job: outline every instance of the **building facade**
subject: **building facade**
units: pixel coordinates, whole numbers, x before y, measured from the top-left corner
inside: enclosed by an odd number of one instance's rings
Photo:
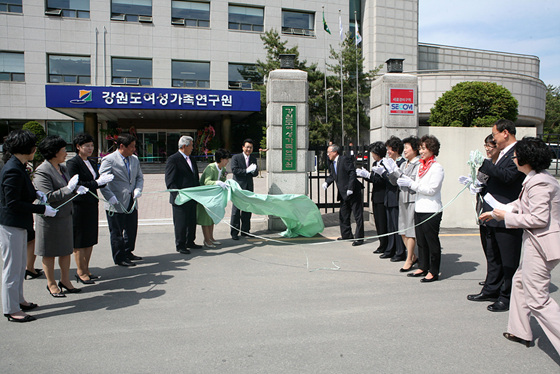
[[[242,124],[257,108],[258,96],[251,95],[254,82],[262,81],[255,72],[255,62],[266,57],[261,36],[267,30],[276,29],[289,46],[297,45],[302,58],[324,69],[329,47],[339,45],[339,16],[344,31],[353,30],[355,13],[361,30],[366,69],[373,69],[391,58],[404,58],[404,71],[419,76],[418,100],[420,124],[424,123],[435,100],[456,83],[466,80],[488,80],[504,85],[519,101],[519,124],[538,127],[544,120],[545,85],[539,79],[539,61],[537,57],[418,43],[418,0],[368,0],[292,1],[248,0],[244,1],[206,0],[0,0],[0,133],[2,137],[27,121],[36,120],[44,125],[48,133],[61,135],[70,142],[74,134],[85,130],[101,134],[101,138],[112,130],[134,128],[140,140],[140,155],[144,161],[156,161],[175,151],[178,137],[185,134],[194,135],[211,127],[223,144],[234,151],[240,147],[231,140],[251,133]],[[332,33],[323,31],[323,14]]]

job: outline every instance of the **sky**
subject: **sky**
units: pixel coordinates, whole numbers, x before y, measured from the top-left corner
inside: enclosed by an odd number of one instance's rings
[[[560,0],[456,0],[419,0],[419,42],[514,53],[538,56],[540,60],[540,79],[547,85],[560,86]]]

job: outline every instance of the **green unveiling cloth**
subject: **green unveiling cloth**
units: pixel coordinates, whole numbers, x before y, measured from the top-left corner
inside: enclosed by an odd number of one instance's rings
[[[193,199],[205,207],[215,224],[219,223],[225,215],[225,208],[230,199],[240,210],[262,215],[272,215],[281,218],[288,229],[279,235],[287,237],[293,237],[300,236],[311,237],[323,231],[324,227],[321,215],[315,203],[306,196],[293,194],[275,195],[258,194],[241,189],[238,183],[230,179],[226,183],[231,187],[225,190],[216,185],[208,185],[182,189],[178,191],[175,203],[181,205]]]

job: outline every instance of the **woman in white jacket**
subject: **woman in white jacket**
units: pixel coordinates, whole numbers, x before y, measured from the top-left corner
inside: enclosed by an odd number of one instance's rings
[[[405,175],[397,180],[397,184],[402,187],[407,187],[416,192],[415,213],[415,231],[418,248],[419,268],[416,272],[410,273],[407,276],[416,277],[425,277],[420,280],[425,283],[437,281],[439,276],[441,257],[441,245],[439,239],[439,233],[442,214],[441,190],[444,177],[443,167],[434,158],[439,154],[440,144],[436,136],[426,135],[421,138],[420,157],[420,165],[416,181]]]

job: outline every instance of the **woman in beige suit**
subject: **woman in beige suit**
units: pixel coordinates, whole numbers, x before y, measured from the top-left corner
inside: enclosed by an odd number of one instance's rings
[[[530,323],[530,314],[534,316],[556,350],[560,353],[560,307],[549,295],[551,272],[560,261],[560,185],[546,170],[550,164],[552,156],[548,147],[542,139],[527,137],[516,143],[514,160],[519,170],[527,175],[519,198],[515,201],[498,209],[482,214],[480,218],[484,221],[492,219],[505,220],[506,228],[523,228],[523,259],[513,279],[513,288],[511,297],[508,330],[504,335],[507,339],[524,344],[529,347],[533,338]]]

